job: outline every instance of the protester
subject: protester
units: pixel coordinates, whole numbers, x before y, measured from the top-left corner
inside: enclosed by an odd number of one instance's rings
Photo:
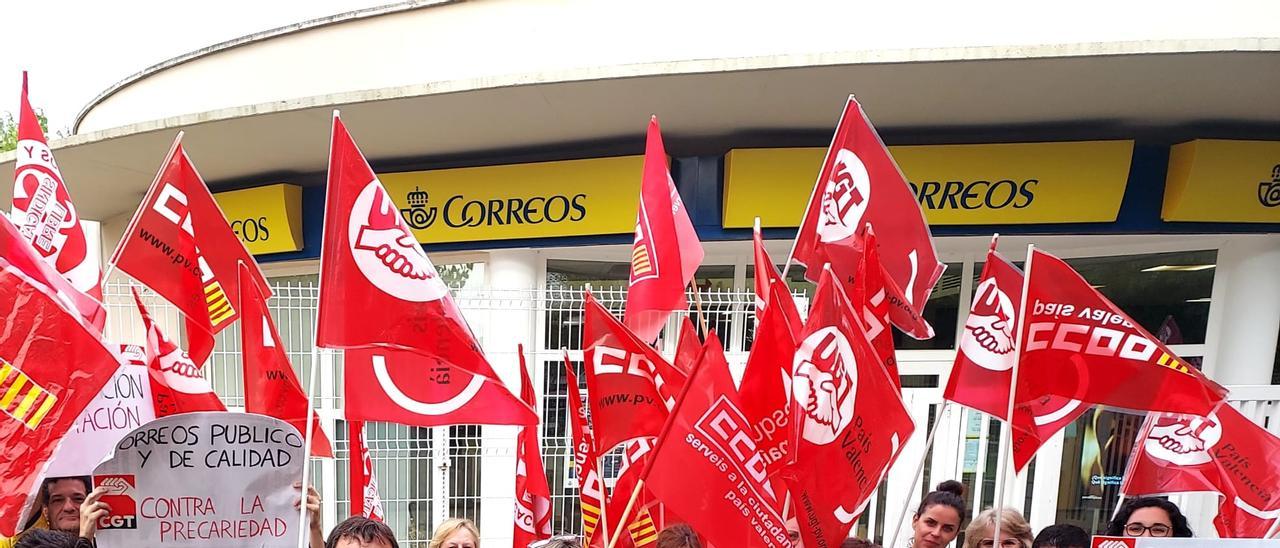
[[[880,548],[880,546],[871,542],[870,541],[858,538],[848,538],[841,542],[840,548]]]
[[[327,540],[323,543],[324,548],[400,548],[391,529],[383,523],[360,516],[353,516],[340,523],[331,531]],[[432,547],[436,546],[433,540]]]
[[[948,480],[939,484],[935,490],[927,494],[922,500],[912,520],[913,538],[910,545],[916,548],[940,548],[952,542],[959,533],[963,518],[966,513],[964,496],[965,486],[956,480]]]
[[[1034,539],[1032,533],[1031,527],[1021,513],[1014,509],[1006,507],[1000,510],[1000,548],[1030,548]],[[968,527],[965,531],[964,548],[991,548],[995,546],[995,522],[996,518],[995,509],[988,509],[979,514]]]
[[[19,540],[14,544],[14,548],[77,548],[77,536],[67,532],[44,529],[34,529],[23,534]]]
[[[531,543],[528,548],[582,548],[581,541],[582,537],[578,535],[555,535],[550,538]]]
[[[688,524],[682,523],[677,523],[667,527],[658,533],[656,542],[657,548],[702,548],[703,544],[697,534]]]
[[[1126,501],[1119,509],[1114,519],[1109,523],[1105,535],[1116,536],[1141,537],[1141,536],[1190,538],[1194,536],[1186,518],[1175,504],[1163,499],[1154,497],[1141,497]]]
[[[309,526],[309,548],[321,548],[325,547],[325,539],[322,529],[322,520],[320,512],[321,502],[321,497],[312,484],[308,488],[307,507]],[[300,509],[301,501],[301,496],[296,496],[293,503],[294,509]],[[302,480],[298,480],[293,483],[294,490],[300,493]]]
[[[45,500],[45,518],[48,522],[50,529],[67,532],[77,536],[80,532],[81,521],[80,514],[80,508],[90,492],[90,478],[86,476],[75,476],[73,477],[58,477],[46,479],[42,487]]]
[[[1069,524],[1057,524],[1045,528],[1038,534],[1032,544],[1032,548],[1089,548],[1091,540],[1090,535],[1083,529],[1077,526]]]
[[[451,518],[446,520],[437,527],[427,548],[479,548],[479,530],[471,520],[460,518]]]
[[[791,516],[785,523],[785,527],[786,529],[793,548],[803,548],[803,543],[801,534],[799,527],[797,518]]]

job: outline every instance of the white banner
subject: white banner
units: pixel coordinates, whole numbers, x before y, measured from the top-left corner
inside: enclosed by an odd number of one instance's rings
[[[158,419],[126,435],[115,447],[112,456],[94,470],[94,485],[112,489],[102,500],[111,506],[111,514],[99,521],[98,548],[128,548],[159,545],[192,548],[293,548],[298,542],[299,512],[292,504],[298,493],[292,485],[301,478],[305,454],[302,435],[290,424],[264,415],[222,412],[180,414]]]
[[[1227,539],[1205,538],[1160,538],[1144,537],[1130,538],[1099,536],[1094,536],[1092,544],[1093,548],[1190,548],[1206,546],[1221,546],[1231,548],[1275,548],[1280,547],[1280,540],[1274,539]]]
[[[90,475],[98,464],[110,454],[112,447],[131,431],[154,420],[155,414],[144,350],[138,345],[120,345],[120,351],[124,361],[115,374],[87,407],[61,442],[50,463],[46,476],[50,477]]]

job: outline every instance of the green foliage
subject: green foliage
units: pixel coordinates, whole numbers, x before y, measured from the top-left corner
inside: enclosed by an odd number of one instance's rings
[[[0,152],[6,152],[17,148],[17,140],[18,124],[11,113],[5,112],[0,118]],[[47,136],[48,130],[48,126],[47,119],[42,110],[37,109],[36,114],[40,126]]]

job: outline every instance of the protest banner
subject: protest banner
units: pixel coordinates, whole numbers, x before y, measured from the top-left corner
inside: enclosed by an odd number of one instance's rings
[[[1271,548],[1280,547],[1280,540],[1272,539],[1225,539],[1203,538],[1169,538],[1093,536],[1092,548],[1186,548],[1208,546],[1222,546],[1232,548]]]
[[[146,356],[142,347],[135,345],[119,345],[122,361],[120,367],[76,421],[55,452],[46,475],[52,477],[89,475],[127,433],[154,420],[155,412],[148,377]]]
[[[292,504],[298,494],[292,484],[301,478],[305,453],[303,435],[287,422],[261,415],[243,413],[201,412],[174,415],[158,419],[131,432],[117,443],[110,458],[95,469],[93,477],[94,487],[105,486],[111,490],[101,499],[110,506],[111,513],[99,520],[98,548],[118,548],[159,545],[194,548],[289,548],[297,545],[299,513]]]

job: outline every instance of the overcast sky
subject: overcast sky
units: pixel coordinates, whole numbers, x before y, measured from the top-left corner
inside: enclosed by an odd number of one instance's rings
[[[109,2],[57,0],[6,2],[3,35],[6,46],[0,58],[0,111],[17,112],[22,69],[29,72],[32,106],[43,110],[49,118],[50,134],[69,129],[80,109],[109,86],[154,64],[210,45],[252,33],[351,10],[391,3],[395,0],[220,0],[216,2],[164,2],[156,0],[122,0]]]

